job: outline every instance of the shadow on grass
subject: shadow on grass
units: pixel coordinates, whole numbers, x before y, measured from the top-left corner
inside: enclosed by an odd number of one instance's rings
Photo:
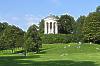
[[[26,56],[28,57],[20,56],[6,56],[0,57],[0,66],[99,66],[94,63],[96,62],[88,61],[76,61],[68,60],[64,60],[50,61],[34,61],[30,59],[40,58],[40,56],[39,55],[36,55],[32,56]]]
[[[24,50],[19,50],[21,51],[16,51],[12,54],[24,53]]]
[[[45,54],[46,53],[46,49],[42,49],[38,50],[41,51],[37,54]]]

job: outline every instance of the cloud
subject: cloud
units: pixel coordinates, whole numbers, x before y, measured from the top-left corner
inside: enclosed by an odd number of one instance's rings
[[[38,24],[40,20],[40,18],[38,17],[36,17],[32,15],[25,15],[25,18],[24,18],[26,22],[26,25],[29,26],[34,24],[38,25]]]
[[[17,17],[13,17],[10,19],[15,20],[19,20],[19,18]]]
[[[21,28],[26,31],[28,28],[30,26],[34,24],[38,25],[41,19],[42,18],[38,16],[28,15],[30,14],[22,16],[18,16],[4,17],[0,17],[0,22],[7,22],[11,25],[15,25]]]

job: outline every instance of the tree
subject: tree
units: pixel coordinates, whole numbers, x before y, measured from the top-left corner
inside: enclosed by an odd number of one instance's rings
[[[71,34],[73,31],[73,24],[75,21],[73,17],[69,15],[65,14],[67,15],[61,15],[61,16],[58,21],[58,32],[64,34]]]
[[[41,44],[41,39],[40,38],[37,30],[35,25],[31,25],[33,26],[30,26],[26,33],[24,39],[25,39],[24,42],[25,40],[24,47],[25,51],[25,55],[26,57],[26,53],[29,51],[36,51],[38,54],[40,46],[42,43]]]
[[[44,19],[42,19],[39,24],[39,33],[42,34],[44,33]]]
[[[80,16],[76,21],[75,28],[74,26],[75,32],[76,36],[77,34],[77,40],[76,38],[77,42],[81,41],[82,42],[83,41],[82,37],[83,39],[82,28],[86,18],[86,16]]]
[[[17,38],[15,38],[16,42],[16,47],[22,47],[24,42],[24,34],[25,32],[21,29],[20,28],[13,25],[13,27],[12,25],[13,30],[15,30],[14,33],[15,33],[15,37]]]
[[[4,23],[0,23],[0,35],[2,35],[3,31],[8,27],[8,23],[6,22],[2,22]]]
[[[16,47],[22,47],[23,43],[23,41],[24,31],[23,31],[19,28],[13,25],[11,26],[10,24],[4,31],[2,34],[1,39],[1,43],[3,43],[3,47],[6,49],[11,49],[12,50],[12,54],[13,52]]]
[[[4,30],[8,27],[8,23],[4,22],[5,23],[0,23],[0,49],[2,50],[6,49],[6,45],[4,43],[4,38],[1,38],[1,37],[3,34]]]
[[[100,7],[99,5],[96,9],[96,12],[100,12]]]
[[[93,12],[89,14],[85,20],[85,21],[83,25],[82,31],[84,35],[84,39],[87,43],[87,41],[90,42],[94,42],[95,44],[95,42],[100,40],[99,36],[100,38],[100,12]]]
[[[76,24],[77,28],[77,31],[75,31],[79,34],[81,34],[82,30],[82,28],[81,28],[83,25],[85,21],[86,17],[87,16],[81,16],[77,19],[76,23],[78,24]]]

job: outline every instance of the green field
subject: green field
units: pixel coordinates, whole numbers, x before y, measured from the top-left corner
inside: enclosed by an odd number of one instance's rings
[[[32,52],[28,54],[28,56],[26,57],[22,54],[6,54],[7,51],[4,51],[6,52],[2,54],[1,52],[0,57],[0,66],[100,66],[100,45],[94,44],[79,44],[72,43],[68,44],[43,44],[43,48],[41,48],[41,50],[39,54],[32,53]]]

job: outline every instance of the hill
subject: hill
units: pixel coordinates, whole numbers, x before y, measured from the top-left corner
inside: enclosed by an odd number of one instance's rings
[[[8,66],[6,65],[11,66],[100,66],[100,45],[96,44],[81,44],[72,43],[68,44],[43,44],[43,48],[41,48],[41,50],[39,54],[31,53],[29,53],[27,57],[22,56],[24,55],[17,54],[7,55],[8,56],[4,55],[0,56],[0,66]]]

